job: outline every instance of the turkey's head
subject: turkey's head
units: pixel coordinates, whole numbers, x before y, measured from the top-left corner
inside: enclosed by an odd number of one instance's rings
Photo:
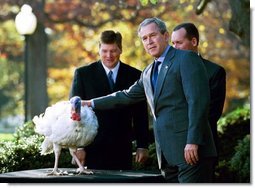
[[[70,99],[71,107],[71,119],[75,121],[80,121],[81,119],[80,115],[81,107],[81,98],[77,96],[75,96]]]

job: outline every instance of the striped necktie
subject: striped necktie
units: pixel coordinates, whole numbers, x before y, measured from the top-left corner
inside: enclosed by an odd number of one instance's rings
[[[113,91],[114,85],[113,72],[110,70],[108,74],[108,79],[111,91]]]
[[[155,61],[153,67],[153,71],[151,80],[152,84],[153,91],[155,91],[156,84],[158,76],[158,68],[161,63],[160,61]]]

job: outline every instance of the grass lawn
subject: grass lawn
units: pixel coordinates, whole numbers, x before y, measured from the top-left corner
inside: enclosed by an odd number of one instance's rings
[[[10,141],[14,139],[13,133],[0,133],[0,142],[5,141]]]

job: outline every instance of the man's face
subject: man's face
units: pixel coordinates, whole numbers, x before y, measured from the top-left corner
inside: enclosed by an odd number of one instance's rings
[[[115,44],[100,44],[99,51],[100,58],[105,66],[110,69],[114,68],[117,64],[120,58],[120,55],[122,52],[117,45],[117,44],[113,43]]]
[[[194,38],[191,39],[193,40],[189,40],[186,36],[186,30],[183,28],[180,29],[176,31],[173,31],[171,36],[171,40],[173,47],[177,49],[188,50],[197,51],[197,40]]]
[[[149,53],[152,56],[156,58],[160,57],[163,53],[165,49],[168,44],[169,36],[168,32],[166,32],[163,34],[160,33],[159,29],[155,23],[152,23],[142,27],[140,30],[139,35],[142,41],[144,48],[148,54]]]

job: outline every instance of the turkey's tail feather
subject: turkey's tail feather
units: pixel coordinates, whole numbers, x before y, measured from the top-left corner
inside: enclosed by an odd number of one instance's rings
[[[41,146],[40,150],[41,148],[41,155],[45,155],[49,154],[53,152],[53,143],[46,137],[42,143]]]
[[[32,120],[35,125],[35,132],[41,135],[48,136],[51,134],[51,127],[46,125],[47,121],[44,118],[44,114],[40,114],[39,116],[34,116],[34,118]]]

